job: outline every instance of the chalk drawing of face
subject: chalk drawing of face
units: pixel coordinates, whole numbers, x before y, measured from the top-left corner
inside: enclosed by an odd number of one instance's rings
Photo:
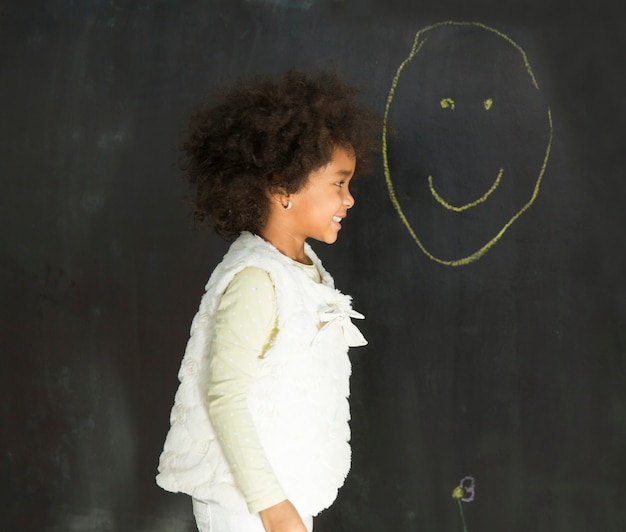
[[[480,258],[496,244],[510,227],[535,202],[548,161],[552,140],[552,119],[524,50],[504,33],[480,23],[446,21],[429,26],[417,32],[410,53],[399,66],[388,96],[384,119],[395,133],[383,132],[383,161],[389,196],[404,225],[424,254],[434,261],[449,266],[466,265]]]

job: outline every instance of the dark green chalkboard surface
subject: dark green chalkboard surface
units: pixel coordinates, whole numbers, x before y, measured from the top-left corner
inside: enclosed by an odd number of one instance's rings
[[[383,137],[375,174],[355,183],[356,203],[335,246],[312,243],[342,290],[354,296],[354,306],[368,317],[360,326],[370,345],[352,351],[353,469],[334,506],[316,518],[316,531],[413,532],[621,532],[626,529],[626,88],[624,12],[617,2],[509,1],[308,0],[104,1],[0,2],[0,500],[0,529],[20,532],[193,531],[194,525],[188,497],[164,493],[153,481],[177,382],[176,373],[204,284],[227,247],[212,231],[193,230],[177,150],[189,112],[214,88],[257,73],[334,68],[360,88],[363,102],[380,112],[393,130]]]

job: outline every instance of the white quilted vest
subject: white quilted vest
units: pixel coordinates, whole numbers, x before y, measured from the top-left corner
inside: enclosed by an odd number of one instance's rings
[[[306,244],[306,253],[319,270],[323,282],[315,283],[296,265],[270,244],[250,233],[241,233],[212,275],[191,326],[191,334],[179,372],[180,384],[170,416],[171,424],[160,459],[157,483],[168,491],[183,492],[202,500],[212,500],[235,511],[246,512],[247,506],[233,479],[210,422],[205,401],[209,352],[216,310],[221,296],[234,276],[245,267],[254,266],[267,270],[275,287],[278,333],[263,359],[259,359],[259,371],[249,390],[248,403],[260,440],[275,474],[288,498],[300,511],[315,515],[332,504],[350,468],[349,391],[350,362],[347,353],[349,346],[365,345],[366,341],[349,318],[362,316],[351,309],[350,298],[335,289],[333,280],[310,247]]]

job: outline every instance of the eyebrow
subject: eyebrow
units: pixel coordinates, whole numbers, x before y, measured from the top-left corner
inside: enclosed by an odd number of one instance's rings
[[[345,169],[340,169],[334,174],[337,175],[343,176],[345,177],[349,177],[353,175],[353,172],[350,171]]]

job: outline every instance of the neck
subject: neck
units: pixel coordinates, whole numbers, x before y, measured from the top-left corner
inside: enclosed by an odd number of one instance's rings
[[[304,239],[298,237],[282,230],[275,229],[269,224],[259,232],[259,236],[271,244],[284,255],[293,260],[303,264],[310,265],[313,263],[305,253],[304,244]]]

